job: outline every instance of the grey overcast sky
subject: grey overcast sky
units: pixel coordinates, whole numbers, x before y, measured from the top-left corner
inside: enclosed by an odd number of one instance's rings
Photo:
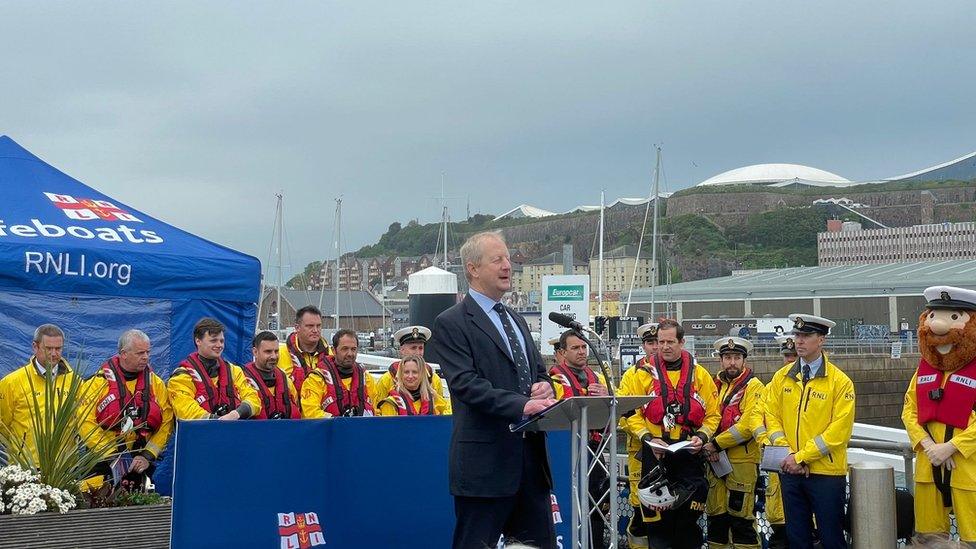
[[[655,143],[663,143],[666,187],[673,192],[731,168],[768,161],[807,164],[857,180],[891,176],[946,161],[975,150],[976,13],[971,2],[865,1],[767,1],[505,2],[352,0],[347,2],[5,2],[0,5],[1,70],[0,131],[67,173],[151,215],[267,261],[276,191],[284,190],[290,274],[314,259],[332,256],[334,197],[343,196],[343,249],[353,249],[375,241],[393,221],[436,221],[441,172],[445,172],[452,217],[461,220],[468,196],[472,212],[500,213],[523,202],[560,212],[582,203],[598,203],[601,187],[610,199],[648,195]]]

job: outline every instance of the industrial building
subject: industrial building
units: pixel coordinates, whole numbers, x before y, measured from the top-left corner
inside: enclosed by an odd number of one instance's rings
[[[917,262],[825,267],[806,267],[735,272],[730,276],[680,283],[657,288],[654,311],[657,317],[668,306],[663,299],[668,297],[677,319],[746,319],[768,317],[784,317],[791,313],[805,312],[829,318],[839,323],[833,333],[842,336],[850,336],[852,327],[860,324],[886,325],[891,332],[916,329],[918,318],[924,306],[923,289],[933,285],[948,285],[976,289],[976,260],[948,260],[932,262]],[[651,317],[650,288],[634,290],[631,314]]]

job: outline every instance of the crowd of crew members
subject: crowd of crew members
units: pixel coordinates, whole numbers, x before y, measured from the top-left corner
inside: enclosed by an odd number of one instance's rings
[[[760,484],[759,465],[764,446],[788,446],[779,474],[770,473],[765,481],[765,512],[773,530],[766,547],[846,547],[842,528],[845,499],[846,451],[854,423],[855,395],[852,380],[822,351],[833,321],[809,314],[792,314],[793,332],[779,338],[784,364],[764,385],[748,365],[753,343],[740,337],[721,338],[713,344],[720,366],[712,375],[685,350],[682,325],[668,318],[637,329],[646,356],[622,374],[617,394],[654,397],[645,407],[626,413],[619,423],[627,438],[630,501],[634,512],[627,529],[630,547],[761,547],[754,509]],[[174,429],[174,420],[214,419],[219,421],[377,416],[445,415],[452,413],[444,382],[422,356],[432,331],[422,326],[411,326],[393,334],[401,356],[376,380],[357,360],[359,338],[353,330],[339,329],[328,342],[322,338],[322,314],[312,306],[298,310],[294,332],[283,342],[267,330],[253,336],[252,361],[240,367],[223,359],[225,327],[212,318],[201,319],[192,331],[196,351],[182,360],[165,382],[150,367],[151,343],[147,334],[133,328],[120,335],[118,353],[104,361],[82,385],[79,435],[90,451],[130,457],[124,479],[137,484],[151,474]],[[976,449],[976,378],[965,377],[976,362],[967,358],[964,364],[931,366],[924,358],[906,393],[905,421],[920,461],[915,511],[919,532],[948,532],[948,512],[954,511],[963,541],[976,542],[976,487],[970,457]],[[22,446],[7,451],[36,453],[31,414],[35,406],[50,406],[46,399],[33,398],[53,382],[56,406],[77,374],[63,356],[64,334],[56,325],[44,324],[35,330],[29,362],[0,380],[0,427]],[[550,341],[556,357],[550,372],[556,398],[608,395],[607,378],[588,364],[587,342],[572,329]],[[934,286],[924,292],[928,302],[920,327],[944,338],[953,330],[976,332],[976,291]],[[594,474],[589,489],[595,496],[606,490],[610,481],[605,474]],[[100,463],[91,482],[113,478],[108,458]],[[594,515],[592,546],[602,547],[603,522]],[[708,464],[727,461],[731,471],[718,476]],[[955,376],[928,374],[952,366]],[[706,532],[697,526],[702,512],[708,515]],[[924,392],[916,386],[935,382],[941,386]],[[593,431],[590,442],[594,449],[600,442],[600,432]],[[688,443],[682,451],[667,450],[675,442]]]

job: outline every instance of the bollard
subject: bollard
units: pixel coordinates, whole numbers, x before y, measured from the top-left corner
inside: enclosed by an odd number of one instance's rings
[[[852,541],[854,549],[882,548],[889,549],[897,547],[894,470],[892,466],[876,462],[860,462],[850,465],[850,493]]]

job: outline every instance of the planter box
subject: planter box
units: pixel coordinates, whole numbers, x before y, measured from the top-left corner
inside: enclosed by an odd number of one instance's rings
[[[0,549],[51,549],[124,548],[128,549],[145,548],[164,548],[169,546],[172,505],[159,505],[73,510],[63,515],[47,512],[31,516],[18,516],[6,515],[0,516]]]

